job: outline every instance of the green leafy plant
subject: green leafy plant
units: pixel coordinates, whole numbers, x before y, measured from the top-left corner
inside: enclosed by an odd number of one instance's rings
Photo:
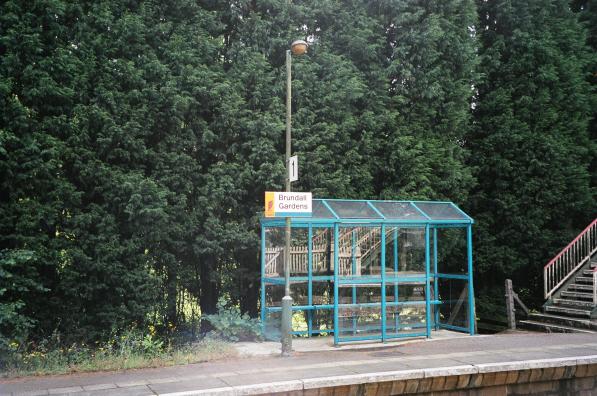
[[[151,334],[146,334],[140,342],[140,345],[144,353],[151,355],[157,354],[161,352],[164,348],[164,343],[162,340],[154,338]]]
[[[154,334],[148,333],[144,333],[138,329],[133,328],[125,331],[118,337],[114,339],[112,344],[117,347],[119,355],[125,356],[130,355],[141,354],[149,356],[157,356],[165,351],[164,345],[164,341],[158,338]]]
[[[220,338],[224,340],[238,342],[236,341],[259,340],[262,338],[259,320],[251,318],[246,314],[241,314],[239,307],[228,304],[225,298],[219,298],[217,305],[218,313],[211,315],[204,315],[202,319],[206,320],[215,328],[207,335],[210,337]]]

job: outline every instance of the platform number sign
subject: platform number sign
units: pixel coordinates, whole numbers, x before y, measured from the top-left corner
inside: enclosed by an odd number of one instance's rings
[[[290,182],[298,181],[298,155],[297,157],[296,155],[289,158],[289,166],[288,170],[289,174],[289,178]]]

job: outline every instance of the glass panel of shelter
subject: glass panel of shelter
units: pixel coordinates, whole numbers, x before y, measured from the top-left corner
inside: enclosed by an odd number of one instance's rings
[[[415,202],[415,205],[427,215],[430,219],[435,220],[467,220],[468,218],[458,209],[454,205],[450,203],[444,202]]]
[[[409,202],[378,201],[373,201],[372,204],[386,219],[400,220],[424,221],[427,219],[424,214],[411,203]]]
[[[283,255],[282,251],[284,244],[284,229],[277,227],[268,227],[262,226],[262,279],[261,302],[262,306],[261,317],[264,335],[268,338],[273,339],[280,338],[281,300],[284,295],[284,284],[281,277],[283,273]]]
[[[334,200],[326,200],[326,202],[334,212],[342,219],[382,219],[383,217],[379,215],[375,208],[366,201]]]
[[[436,269],[436,274],[437,281],[434,287],[437,303],[434,313],[435,329],[441,328],[466,332],[470,331],[469,279],[467,249],[467,236],[468,228],[455,228],[438,225],[433,229],[433,262]]]
[[[338,226],[338,254],[335,258],[338,264],[338,268],[335,274],[335,296],[337,296],[336,328],[335,341],[340,342],[382,339],[382,277],[381,255],[382,249],[381,225],[361,224],[352,224]]]
[[[293,333],[299,335],[309,335],[324,333],[330,333],[333,329],[332,317],[333,303],[333,233],[331,227],[293,227],[290,252],[290,290],[293,301]],[[271,339],[279,338],[280,330],[280,311],[281,301],[284,294],[284,264],[285,228],[280,226],[274,227],[267,227],[263,226],[264,239],[263,243],[264,255],[262,263],[263,269],[262,300],[264,304],[262,311],[262,319],[265,336]]]
[[[333,227],[319,227],[311,226],[310,237],[311,244],[310,248],[310,255],[311,275],[309,285],[311,289],[310,297],[311,299],[309,304],[311,308],[307,313],[307,321],[308,335],[319,334],[330,334],[333,330],[333,266],[334,262],[333,253],[334,239]]]
[[[386,333],[384,338],[388,339],[409,336],[426,336],[426,284],[425,261],[425,228],[421,227],[415,228],[403,228],[395,226],[386,227],[385,271],[386,315],[385,325]]]
[[[337,313],[338,319],[338,342],[371,339],[384,339],[405,336],[426,335],[427,319],[425,257],[425,228],[421,227],[408,228],[382,225],[354,225],[338,227],[339,247],[339,255],[337,259],[339,264],[337,295],[338,299]],[[429,288],[432,295],[433,288]]]

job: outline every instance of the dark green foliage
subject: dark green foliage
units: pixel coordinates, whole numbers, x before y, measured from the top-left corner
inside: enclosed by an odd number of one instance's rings
[[[587,67],[587,80],[591,83],[594,93],[597,89],[597,1],[593,0],[573,0],[571,3],[573,11],[578,13],[578,18],[581,23],[587,29],[586,41],[592,50],[593,54],[592,58]],[[593,189],[597,188],[597,99],[597,95],[593,95],[593,102],[592,106],[593,110],[592,117],[589,128],[590,136],[592,143],[593,160],[590,167],[590,172],[592,176],[592,184]]]
[[[35,313],[31,311],[27,303],[32,295],[37,295],[48,290],[42,287],[39,280],[39,275],[36,270],[34,253],[30,251],[15,250],[0,251],[0,353],[5,356],[9,355],[15,347],[10,344],[15,342],[19,344],[27,341],[31,329],[35,327],[36,323]],[[2,360],[0,360],[0,366],[2,366]]]
[[[285,51],[292,40],[300,38],[312,41],[307,55],[293,58],[293,153],[300,155],[300,181],[292,187],[321,197],[364,198],[449,199],[464,204],[474,186],[470,212],[478,221],[475,242],[479,291],[492,287],[498,277],[516,275],[515,285],[538,291],[541,264],[590,219],[594,200],[588,185],[594,145],[586,132],[593,99],[588,71],[597,63],[584,42],[594,45],[594,8],[589,1],[573,1],[581,25],[563,1],[499,2],[394,0],[146,1],[5,1],[0,5],[0,297],[0,338],[25,343],[61,334],[64,343],[104,340],[127,329],[154,325],[161,334],[193,328],[198,314],[217,314],[219,297],[226,296],[242,312],[255,316],[259,305],[259,225],[264,191],[284,188]]]
[[[584,70],[591,56],[584,42],[584,32],[565,1],[536,1],[522,2],[479,2],[479,11],[482,23],[479,27],[482,82],[477,86],[478,92],[475,110],[475,128],[466,141],[471,153],[471,166],[475,169],[478,185],[473,192],[470,208],[479,224],[476,234],[476,257],[479,291],[484,294],[484,289],[502,288],[504,278],[511,277],[517,286],[530,288],[535,305],[542,300],[542,266],[591,220],[596,205],[589,187],[588,165],[592,157],[587,125],[590,117],[591,91],[585,79]]]
[[[73,186],[66,178],[62,160],[66,148],[63,139],[70,129],[68,118],[75,102],[75,71],[80,64],[65,48],[65,29],[61,22],[67,11],[61,3],[37,4],[26,13],[21,2],[4,2],[0,10],[0,48],[2,59],[0,63],[0,221],[0,250],[2,255],[3,269],[12,277],[4,279],[6,291],[2,297],[3,301],[19,304],[18,316],[26,319],[27,331],[4,335],[23,341],[28,333],[37,336],[48,334],[60,319],[52,318],[49,314],[65,303],[57,290],[61,271],[67,264],[66,250],[72,243],[63,226],[69,214],[67,208],[79,197]]]
[[[475,7],[472,1],[453,0],[438,2],[406,1],[382,1],[376,10],[382,19],[387,36],[385,53],[390,62],[388,66],[388,75],[390,79],[391,107],[394,111],[388,135],[380,143],[382,153],[376,163],[379,167],[379,188],[382,196],[415,199],[450,199],[456,202],[464,202],[472,182],[470,171],[464,165],[465,153],[461,146],[470,127],[470,105],[472,98],[472,86],[476,79],[476,40],[470,30],[476,23]]]

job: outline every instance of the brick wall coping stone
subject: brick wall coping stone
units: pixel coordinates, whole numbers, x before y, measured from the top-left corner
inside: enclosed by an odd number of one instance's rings
[[[161,396],[205,396],[209,395],[230,396],[253,395],[303,391],[313,389],[376,383],[405,380],[467,375],[485,373],[493,373],[537,369],[553,368],[582,365],[597,365],[597,355],[588,355],[590,356],[546,359],[478,364],[436,368],[378,372],[305,379],[236,386],[169,393],[162,393]]]

